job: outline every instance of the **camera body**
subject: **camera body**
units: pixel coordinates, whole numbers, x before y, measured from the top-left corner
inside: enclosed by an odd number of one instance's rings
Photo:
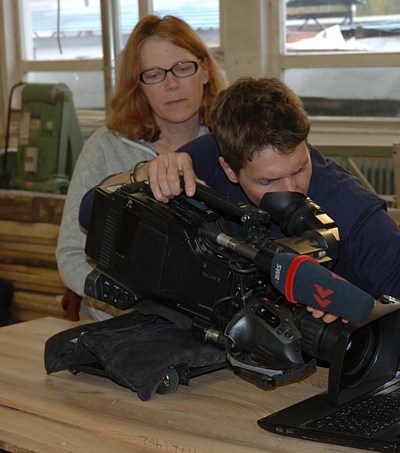
[[[123,310],[132,307],[140,298],[147,297],[158,300],[217,324],[216,328],[223,328],[240,307],[245,306],[254,293],[271,288],[268,265],[274,253],[288,252],[311,255],[326,266],[330,266],[336,257],[338,244],[336,227],[332,221],[316,239],[317,230],[310,230],[309,234],[302,237],[285,237],[279,240],[271,239],[269,231],[270,217],[268,212],[230,198],[205,186],[198,185],[195,199],[180,195],[166,204],[155,201],[146,183],[138,183],[133,185],[113,186],[102,186],[96,189],[85,251],[94,262],[99,274],[110,277],[110,284],[94,288],[97,297]],[[235,238],[227,234],[228,222],[236,217],[241,223],[241,230]],[[262,258],[262,269],[251,261],[253,254]],[[224,297],[228,299],[226,304],[220,302],[220,308],[226,315],[217,313],[216,306]],[[222,324],[216,319],[223,316]],[[117,284],[111,286],[111,279]],[[301,194],[292,194],[305,198]]]
[[[271,284],[271,260],[278,253],[292,253],[311,256],[324,266],[330,268],[336,259],[339,243],[338,229],[333,221],[311,200],[299,193],[267,193],[261,202],[268,210],[253,207],[205,186],[198,184],[195,196],[189,198],[183,194],[165,204],[156,201],[145,182],[126,185],[101,186],[96,189],[85,251],[94,264],[94,270],[86,277],[85,294],[123,310],[131,308],[165,317],[183,328],[191,328],[201,341],[211,341],[226,350],[227,358],[235,372],[255,381],[263,387],[273,387],[278,383],[302,377],[315,367],[316,359],[335,361],[332,351],[340,338],[351,335],[352,328],[338,321],[333,329],[321,321],[311,317],[304,306],[290,304]],[[270,218],[281,225],[286,236],[280,239],[270,237]],[[233,236],[229,234],[232,220],[239,226],[239,232]],[[345,343],[337,354],[341,356],[346,347]]]

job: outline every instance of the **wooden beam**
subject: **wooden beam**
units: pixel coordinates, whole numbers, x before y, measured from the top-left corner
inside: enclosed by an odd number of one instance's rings
[[[23,191],[0,189],[0,219],[12,221],[40,223],[60,224],[65,201],[65,195]]]
[[[25,240],[22,242],[35,242],[44,243],[49,242],[55,245],[57,242],[59,230],[59,225],[50,223],[38,223],[22,222],[10,220],[0,220],[0,235],[13,236],[19,236]]]

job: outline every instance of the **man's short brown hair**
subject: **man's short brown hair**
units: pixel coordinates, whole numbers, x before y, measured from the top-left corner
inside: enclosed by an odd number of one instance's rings
[[[307,138],[310,128],[310,123],[300,98],[283,82],[276,78],[256,78],[247,77],[241,78],[219,93],[211,112],[211,128],[219,145],[222,156],[235,173],[239,172],[246,162],[252,160],[254,154],[267,147],[271,148],[280,153],[289,153]]]

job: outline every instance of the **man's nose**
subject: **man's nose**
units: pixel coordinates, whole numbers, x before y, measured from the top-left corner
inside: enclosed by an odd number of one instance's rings
[[[293,176],[284,178],[284,185],[286,190],[289,191],[293,191],[293,192],[297,191],[297,187],[296,180]]]

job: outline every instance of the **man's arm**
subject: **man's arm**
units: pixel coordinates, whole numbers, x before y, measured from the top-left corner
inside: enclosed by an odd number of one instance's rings
[[[342,244],[342,251],[349,264],[360,281],[370,285],[366,290],[377,298],[383,295],[390,295],[400,299],[400,229],[384,209],[376,209],[374,212],[366,213],[352,229],[349,236]],[[341,260],[341,267],[340,271],[346,271],[346,260]]]

